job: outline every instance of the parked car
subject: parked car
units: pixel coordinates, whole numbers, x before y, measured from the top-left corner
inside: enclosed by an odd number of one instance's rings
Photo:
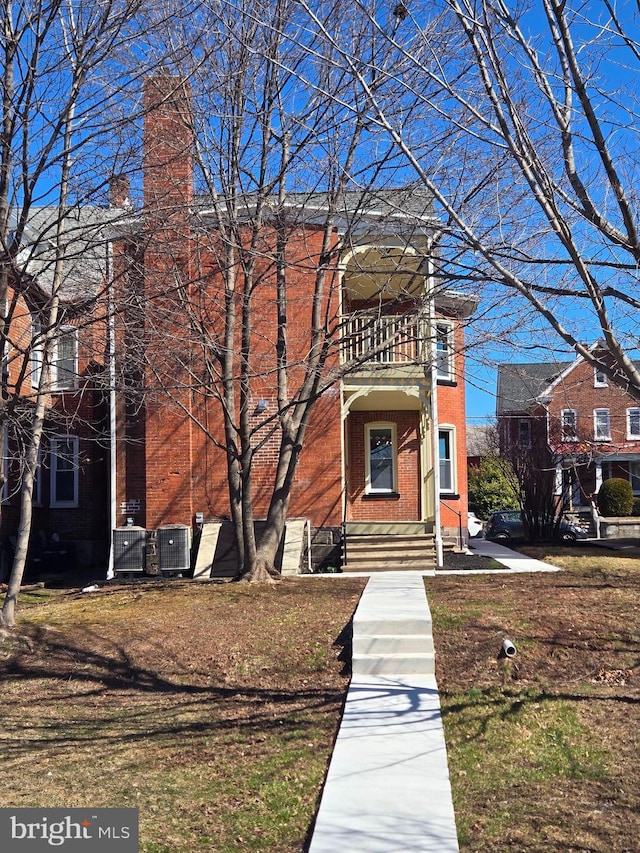
[[[487,540],[499,541],[524,539],[526,535],[522,513],[517,510],[502,510],[492,514],[487,523],[485,534]],[[562,520],[557,528],[553,523],[549,523],[548,537],[557,539],[568,544],[573,543],[578,539],[587,537],[585,532],[571,522]]]
[[[483,534],[484,524],[473,512],[468,512],[468,521],[467,525],[469,538],[474,538],[479,537]]]

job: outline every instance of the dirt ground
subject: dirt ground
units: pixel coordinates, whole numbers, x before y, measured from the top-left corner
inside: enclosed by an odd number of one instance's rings
[[[47,589],[23,593],[20,611],[20,633],[0,644],[0,742],[3,753],[0,796],[3,806],[139,807],[142,853],[300,853],[311,824],[336,732],[348,680],[343,654],[348,624],[365,583],[360,579],[329,579],[289,580],[274,586],[156,582],[109,586],[93,594],[62,590],[47,598]]]

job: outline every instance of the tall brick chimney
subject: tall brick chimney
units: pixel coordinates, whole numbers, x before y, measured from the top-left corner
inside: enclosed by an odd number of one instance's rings
[[[190,206],[193,198],[193,160],[194,138],[191,91],[189,83],[180,77],[164,73],[147,78],[144,83],[144,123],[143,146],[144,184],[144,203],[147,210],[174,212],[178,208]]]
[[[191,403],[189,376],[184,373],[184,363],[190,356],[191,341],[180,299],[188,295],[193,279],[193,234],[191,224],[191,207],[193,199],[193,165],[194,139],[191,90],[184,78],[160,73],[144,82],[143,191],[145,213],[144,252],[145,329],[143,343],[148,361],[154,367],[148,371],[145,381],[151,392],[145,401],[144,442],[145,463],[144,524],[153,527],[167,523],[191,523],[194,509],[191,482],[194,468],[192,457],[192,424],[184,415]]]

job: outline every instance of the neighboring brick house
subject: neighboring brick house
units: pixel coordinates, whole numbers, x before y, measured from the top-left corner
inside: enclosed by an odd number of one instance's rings
[[[547,464],[555,468],[555,493],[569,511],[587,507],[605,479],[618,476],[631,482],[634,494],[640,495],[640,402],[608,379],[606,375],[580,357],[573,361],[543,363],[501,364],[498,371],[497,410],[501,451],[505,454],[517,447],[526,452],[542,441],[547,452]],[[595,343],[591,349],[602,363],[612,363],[611,357],[603,343]]]
[[[401,534],[440,534],[454,542],[466,524],[467,503],[464,368],[464,323],[477,306],[477,299],[453,291],[440,292],[428,306],[424,296],[432,283],[423,271],[431,229],[417,230],[408,213],[426,213],[423,192],[378,193],[367,210],[357,209],[360,223],[339,263],[339,283],[328,295],[325,310],[347,318],[334,365],[346,358],[358,359],[374,341],[383,342],[375,356],[337,382],[315,403],[298,464],[288,515],[310,520],[315,540],[339,546],[341,537]],[[153,529],[170,524],[192,525],[196,516],[209,519],[230,517],[221,407],[178,388],[180,382],[173,376],[175,404],[149,394],[136,408],[120,399],[117,417],[116,503],[136,526]],[[183,120],[185,95],[172,78],[159,77],[146,82],[144,184],[146,223],[155,219],[155,230],[145,243],[134,239],[136,224],[114,244],[114,269],[121,281],[120,302],[129,300],[124,281],[140,293],[158,316],[166,294],[180,281],[197,281],[208,296],[221,290],[215,223],[208,220],[208,198],[193,196],[191,152],[194,148],[188,121]],[[291,216],[286,249],[289,278],[295,277],[301,322],[298,330],[289,322],[288,333],[302,357],[309,345],[309,323],[304,318],[320,256],[322,229],[315,224],[308,210],[322,206],[323,196],[287,197],[287,214]],[[278,444],[277,432],[253,456],[255,518],[266,512]],[[272,378],[255,375],[248,393],[253,417],[277,408]],[[146,344],[147,363],[162,362],[168,339],[178,342],[184,335],[183,319],[173,311],[161,340]],[[269,313],[254,316],[254,342],[276,340]],[[124,324],[120,325],[118,351],[127,361],[127,341],[135,349],[136,335]],[[437,377],[427,369],[430,323],[437,339]],[[264,256],[272,254],[277,232],[266,225],[263,237]],[[416,306],[413,316],[397,294],[411,282],[410,302]],[[347,197],[342,219],[350,216]],[[171,314],[168,300],[164,318]],[[117,189],[126,195],[126,184]]]

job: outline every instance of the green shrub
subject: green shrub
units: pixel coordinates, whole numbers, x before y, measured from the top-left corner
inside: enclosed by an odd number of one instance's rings
[[[602,516],[609,517],[630,516],[633,510],[634,502],[633,494],[631,485],[628,480],[620,478],[612,478],[604,481],[597,495],[597,500],[599,511]]]
[[[640,516],[640,498],[634,498],[633,502],[632,515],[635,516]]]
[[[470,469],[468,480],[468,493],[469,509],[474,512],[482,519],[487,519],[493,511],[501,509],[515,509],[519,507],[518,495],[515,478],[510,465],[506,460],[493,454],[489,454],[481,460],[479,466]]]

